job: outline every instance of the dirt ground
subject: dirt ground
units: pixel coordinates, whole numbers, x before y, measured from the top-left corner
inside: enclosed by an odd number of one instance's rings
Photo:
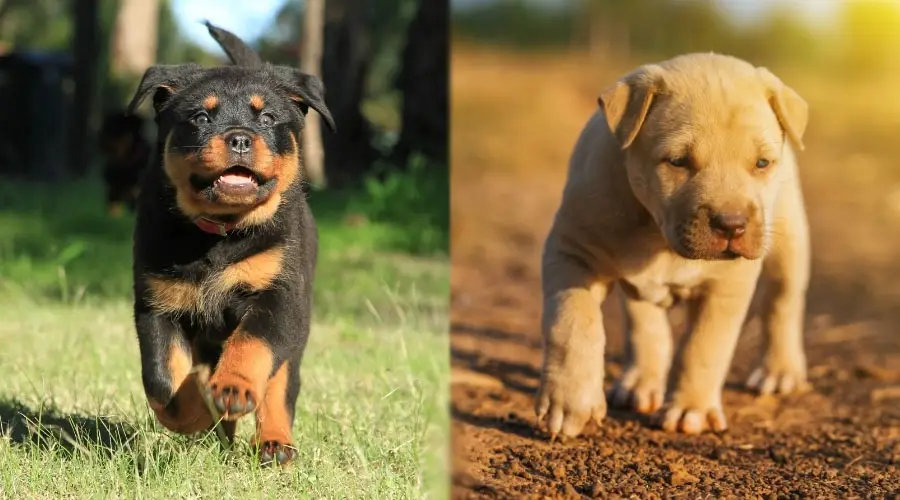
[[[611,410],[605,421],[576,439],[552,443],[537,429],[532,406],[541,364],[539,258],[541,246],[559,199],[569,153],[581,126],[593,110],[597,91],[627,67],[623,65],[595,70],[579,57],[518,56],[455,48],[453,63],[452,278],[452,403],[454,463],[453,498],[900,498],[900,336],[897,331],[900,266],[894,262],[900,240],[900,218],[896,211],[896,186],[900,186],[900,170],[890,162],[900,148],[888,133],[872,132],[872,115],[884,110],[854,108],[841,117],[823,108],[830,93],[811,77],[794,85],[814,108],[805,152],[800,157],[813,234],[814,262],[808,309],[806,341],[812,391],[798,396],[758,398],[741,388],[761,349],[758,321],[751,315],[736,352],[723,399],[730,429],[721,435],[683,436],[655,430],[638,414]],[[622,369],[622,330],[618,304],[604,304],[608,338],[606,366],[608,387]],[[859,117],[869,120],[866,133],[847,137]],[[671,316],[677,329],[682,314],[676,309]],[[878,123],[886,128],[891,119],[885,114]],[[873,90],[856,87],[854,95]]]

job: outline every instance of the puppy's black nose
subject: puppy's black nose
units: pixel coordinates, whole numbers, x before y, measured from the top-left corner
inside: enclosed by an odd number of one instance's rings
[[[251,144],[252,141],[250,136],[243,132],[233,132],[226,137],[226,141],[233,152],[241,154],[250,152]]]
[[[739,213],[718,213],[711,218],[710,225],[714,232],[724,238],[733,239],[738,238],[744,234],[746,230],[748,219],[746,215]]]

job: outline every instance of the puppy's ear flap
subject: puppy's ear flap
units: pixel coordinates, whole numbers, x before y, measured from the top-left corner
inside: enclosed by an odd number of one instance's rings
[[[297,104],[303,114],[307,114],[309,108],[314,109],[323,119],[330,130],[336,133],[336,126],[331,114],[324,100],[325,89],[321,80],[317,77],[292,68],[276,66],[274,70],[289,98]]]
[[[795,147],[801,151],[805,148],[802,140],[808,121],[808,105],[805,100],[767,69],[760,66],[757,71],[767,88],[769,102],[781,126]]]
[[[127,109],[127,114],[133,114],[136,109],[150,93],[154,93],[153,102],[155,110],[159,112],[168,100],[190,82],[192,78],[201,72],[202,68],[196,64],[186,64],[182,65],[159,65],[148,68],[144,75],[132,100]]]
[[[598,99],[598,103],[603,111],[611,131],[619,142],[623,150],[628,148],[632,144],[641,128],[648,113],[654,97],[663,91],[663,69],[656,65],[644,65],[603,91]]]

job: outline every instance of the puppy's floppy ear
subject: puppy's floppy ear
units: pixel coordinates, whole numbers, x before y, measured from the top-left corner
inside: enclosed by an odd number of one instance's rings
[[[191,63],[180,65],[159,65],[148,68],[144,75],[132,100],[127,109],[127,114],[132,114],[135,110],[151,92],[154,92],[153,102],[155,110],[159,112],[168,100],[179,91],[183,89],[202,69],[199,65]]]
[[[634,71],[603,91],[598,99],[598,103],[603,111],[610,129],[620,143],[623,150],[628,148],[635,139],[647,115],[654,97],[663,91],[663,68],[656,65],[645,65]]]
[[[805,148],[802,140],[808,121],[808,105],[805,100],[767,69],[760,66],[757,71],[768,90],[768,98],[770,105],[774,111],[780,124],[795,147],[801,151]]]
[[[325,90],[322,81],[318,78],[295,69],[276,65],[273,69],[277,78],[290,99],[297,103],[302,113],[306,115],[309,108],[314,109],[323,119],[330,130],[336,133],[336,126],[331,114],[324,101]]]

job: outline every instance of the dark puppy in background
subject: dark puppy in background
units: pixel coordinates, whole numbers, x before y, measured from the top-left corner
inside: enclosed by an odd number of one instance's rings
[[[106,190],[106,200],[108,213],[113,216],[119,216],[125,208],[134,210],[140,178],[149,163],[151,155],[151,147],[143,134],[144,120],[137,116],[123,112],[111,112],[104,117],[99,137],[99,146],[104,157],[103,178]]]
[[[256,431],[253,441],[264,463],[286,464],[296,456],[291,435],[295,405],[300,387],[299,367],[310,329],[312,287],[317,253],[317,230],[302,187],[300,136],[309,107],[318,112],[333,132],[334,123],[324,101],[322,82],[295,69],[268,64],[234,35],[207,23],[207,27],[235,65],[205,69],[195,64],[150,67],[146,72],[129,109],[133,110],[151,94],[159,133],[155,160],[142,179],[134,239],[134,312],[142,362],[142,378],[147,398],[160,423],[170,430],[186,434],[209,430],[215,423],[202,398],[192,369],[199,364],[214,367],[205,388],[211,395],[229,438],[233,438],[237,419],[256,410]]]

